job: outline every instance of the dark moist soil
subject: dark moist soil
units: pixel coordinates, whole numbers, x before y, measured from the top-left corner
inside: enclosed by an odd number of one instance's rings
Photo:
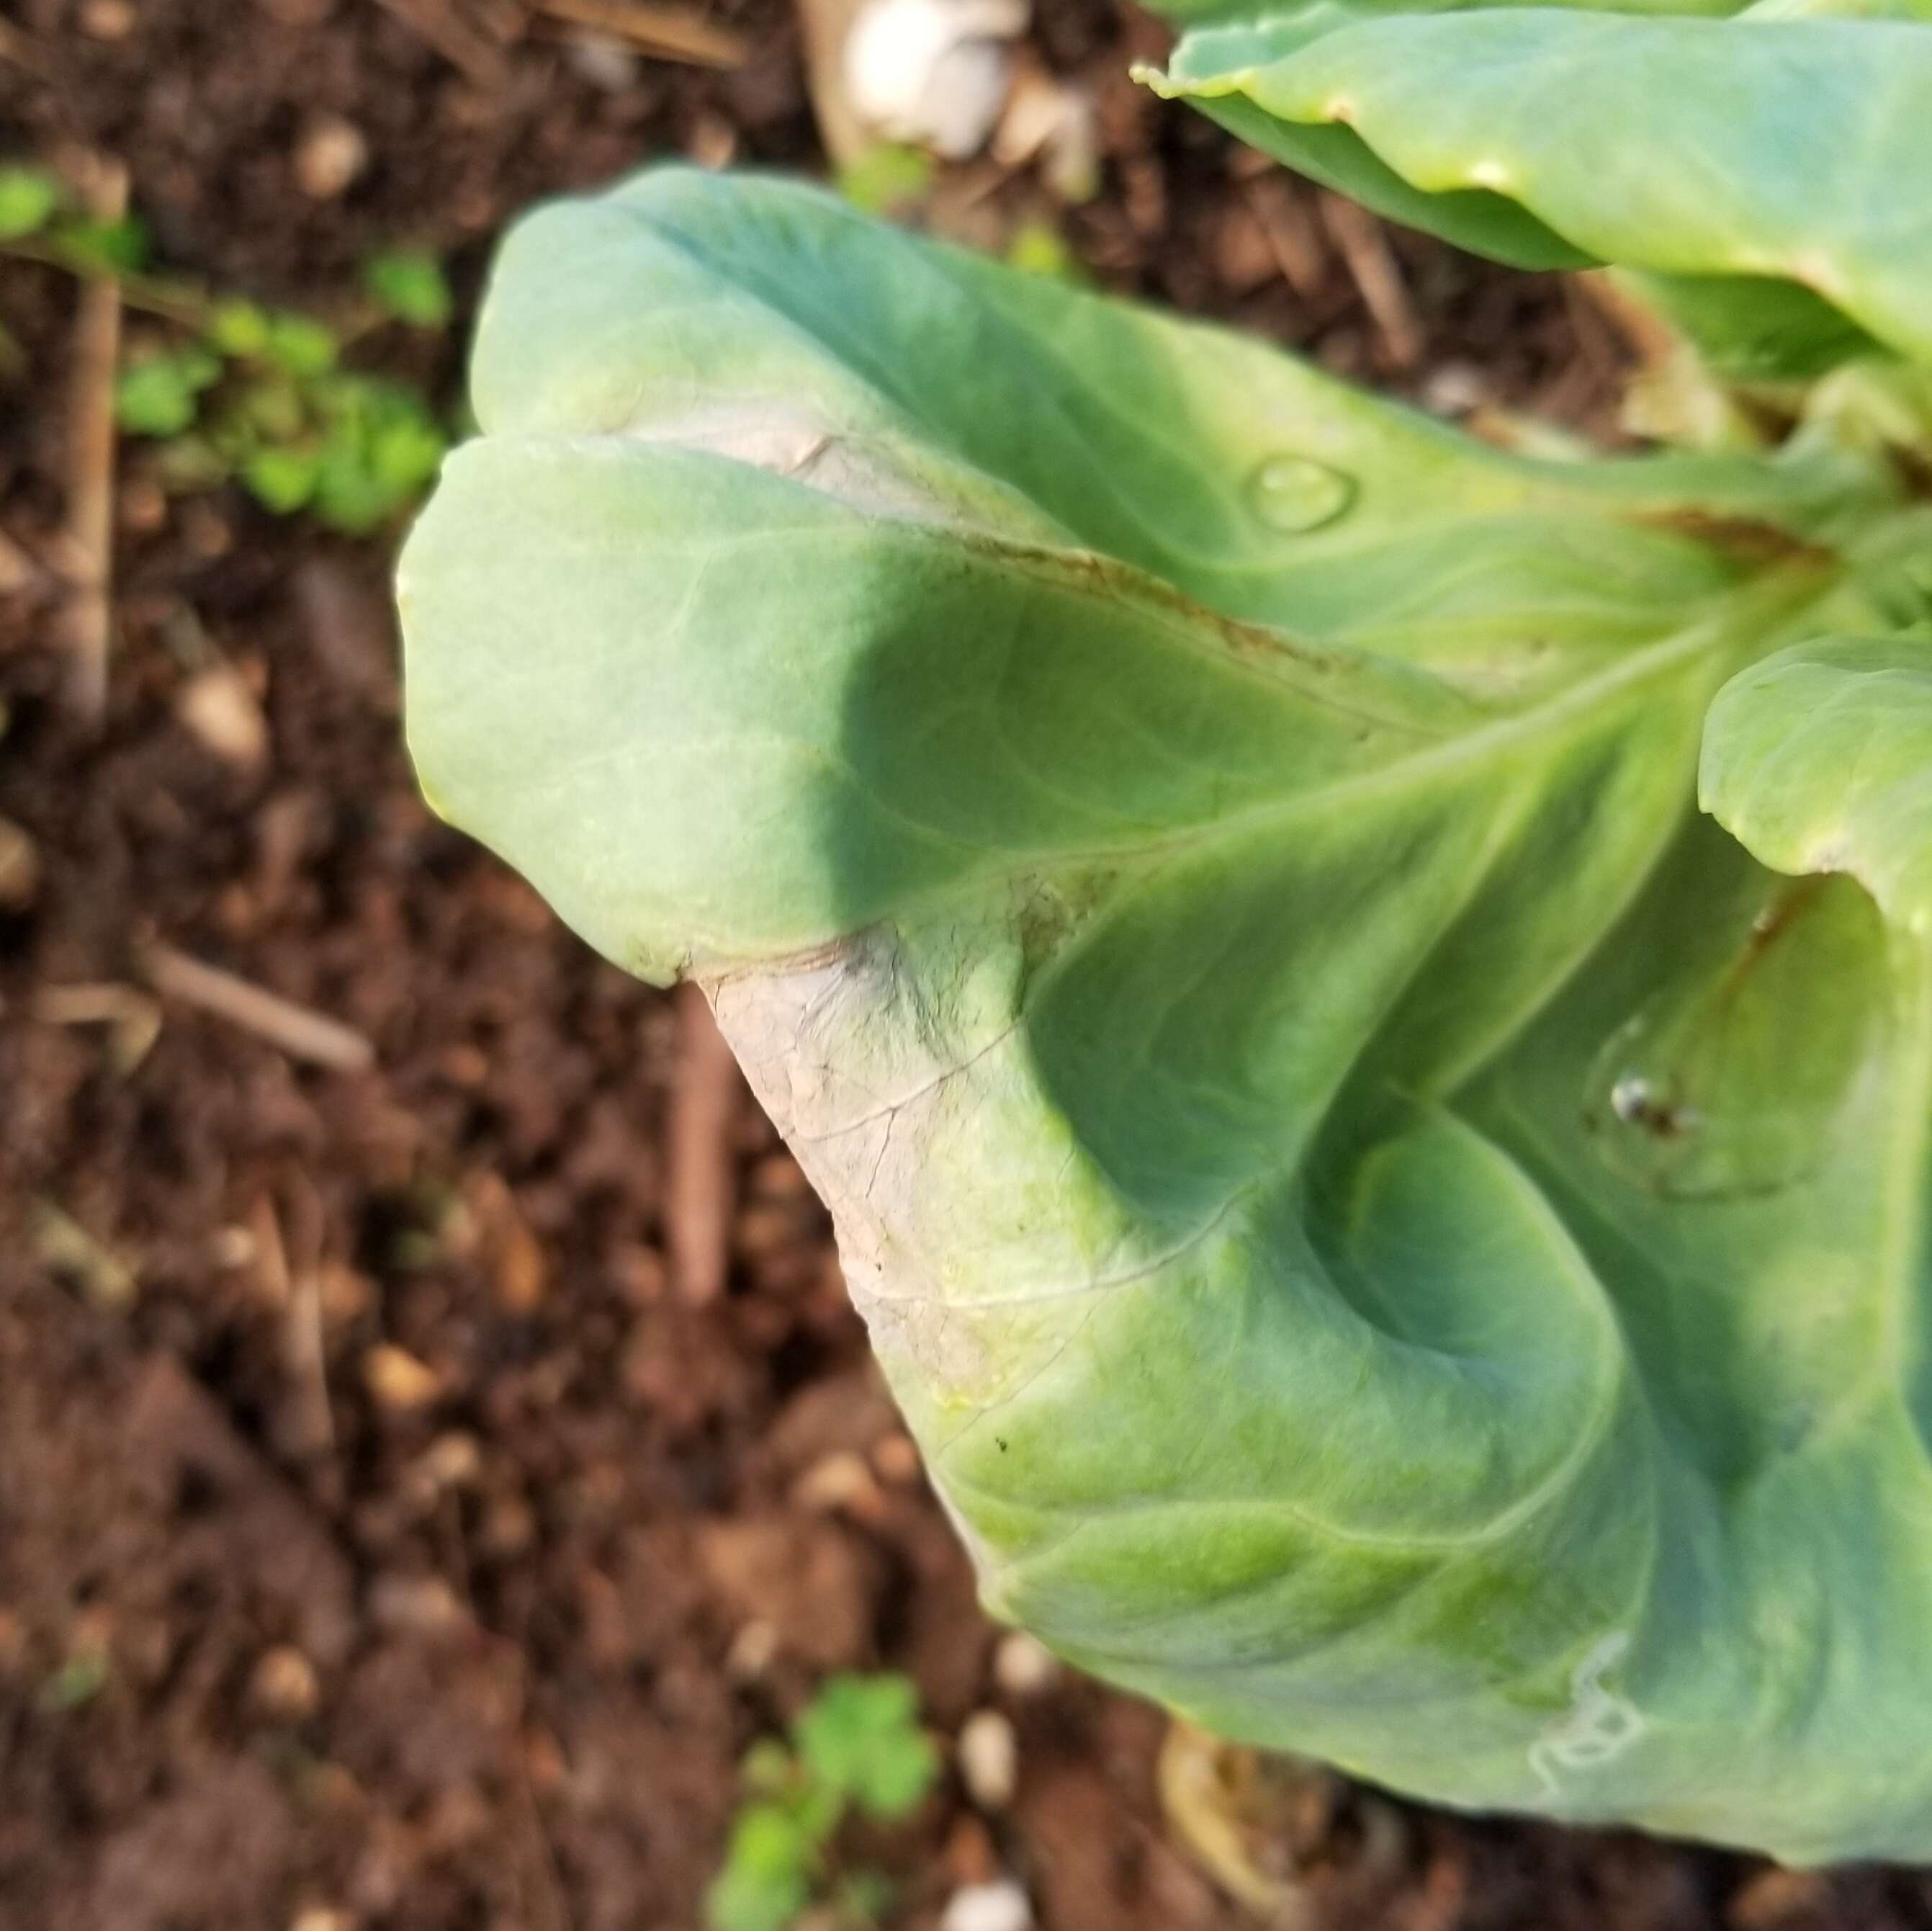
[[[989,1704],[1018,1728],[1018,1795],[1004,1815],[976,1812],[952,1774],[913,1824],[844,1847],[898,1882],[900,1923],[931,1926],[952,1890],[1004,1869],[1026,1882],[1046,1931],[1182,1931],[1246,1922],[1171,1844],[1154,1790],[1161,1718],[1067,1675],[1029,1692],[1000,1686],[966,1567],[920,1477],[843,1297],[823,1217],[764,1121],[741,1101],[729,1291],[697,1308],[668,1281],[663,1121],[680,1064],[673,1005],[590,956],[519,882],[426,812],[400,749],[386,542],[352,545],[268,518],[230,495],[170,500],[140,448],[122,454],[111,707],[98,736],[63,720],[56,590],[74,290],[50,272],[0,266],[0,315],[16,350],[0,394],[0,814],[31,837],[40,878],[0,914],[0,1921],[10,1931],[654,1931],[693,1926],[734,1804],[736,1760],[837,1668],[907,1671],[943,1737]],[[370,247],[415,240],[449,254],[467,298],[494,232],[525,203],[662,156],[821,167],[795,25],[779,0],[720,5],[754,51],[735,73],[592,55],[530,24],[518,0],[12,0],[0,20],[0,155],[92,149],[121,158],[169,265],[262,298],[338,307]],[[1385,238],[1409,313],[1374,316],[1324,204],[1122,78],[1161,36],[1094,0],[1041,0],[1036,57],[1096,89],[1105,166],[1098,199],[1060,210],[1032,176],[969,170],[940,184],[940,224],[988,242],[1045,212],[1098,283],[1231,320],[1446,407],[1533,407],[1601,430],[1612,416],[1619,353],[1593,312],[1561,287],[1480,268],[1406,235]],[[1456,1819],[1313,1783],[1300,1794],[1318,1923],[1401,1930],[1932,1926],[1932,1884],[1898,1873],[1809,1877],[1640,1839]],[[374,1043],[374,1071],[317,1071],[238,1026],[170,1002],[150,1044],[142,959],[157,939],[350,1024]],[[216,752],[184,722],[184,693],[222,665],[260,707],[267,749]],[[455,395],[454,336],[372,338],[374,365]],[[302,156],[343,122],[367,163],[340,194],[304,192]]]

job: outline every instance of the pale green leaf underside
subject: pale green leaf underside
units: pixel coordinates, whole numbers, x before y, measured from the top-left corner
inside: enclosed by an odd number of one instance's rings
[[[1889,918],[1918,938],[1932,938],[1932,634],[1906,637],[1818,640],[1780,653],[1734,678],[1714,706],[1704,743],[1700,779],[1702,802],[1762,862],[1786,873],[1847,873],[1860,881]]]
[[[1932,1659],[1932,1497],[1918,1363],[1927,1023],[1908,953],[1856,884],[1782,879],[1694,810],[1698,746],[1712,694],[1783,644],[1912,622],[1925,525],[1850,472],[1701,460],[1541,465],[1467,443],[1263,349],[932,249],[802,190],[668,172],[534,217],[508,243],[477,350],[480,440],[454,457],[403,567],[411,743],[432,799],[524,869],[607,954],[650,975],[700,977],[758,1090],[833,1209],[849,1281],[995,1605],[1090,1666],[1237,1733],[1318,1753],[1446,1800],[1642,1821],[1816,1855],[1932,1852],[1932,1742],[1918,1712]]]
[[[1604,263],[1643,272],[1700,338],[1746,373],[1807,372],[1874,342],[1921,361],[1932,358],[1932,17],[1915,4],[1871,9],[1784,7],[1658,11],[1508,5],[1407,8],[1318,1],[1270,11],[1257,25],[1197,26],[1152,84],[1196,103],[1277,157],[1398,219],[1524,267]],[[1713,278],[1752,286],[1742,308],[1706,285]]]

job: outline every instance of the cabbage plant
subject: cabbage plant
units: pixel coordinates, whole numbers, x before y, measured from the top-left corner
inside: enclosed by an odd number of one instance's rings
[[[850,1288],[997,1614],[1225,1735],[1310,1753],[1436,1800],[1692,1833],[1804,1860],[1932,1854],[1932,522],[1925,488],[1932,317],[1932,28],[1923,4],[1712,11],[1320,4],[1252,24],[1195,26],[1156,83],[1382,212],[1518,263],[1612,266],[1702,350],[1708,381],[1749,379],[1758,449],[1543,461],[1481,444],[1255,342],[1010,271],[875,224],[808,187],[667,170],[528,217],[504,245],[475,350],[476,439],[454,455],[402,566],[410,743],[431,802],[518,866],[604,955],[654,982],[695,979],[836,1221]]]

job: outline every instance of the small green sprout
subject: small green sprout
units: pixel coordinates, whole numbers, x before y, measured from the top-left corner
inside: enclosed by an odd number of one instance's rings
[[[340,355],[340,343],[334,332],[316,319],[290,311],[272,314],[267,319],[267,338],[261,352],[262,359],[273,367],[298,380],[325,376],[335,368]]]
[[[1022,221],[1013,230],[1007,245],[1005,257],[1009,266],[1034,274],[1076,282],[1083,280],[1082,269],[1058,229],[1046,219],[1034,218]]]
[[[137,274],[146,266],[152,252],[152,239],[146,224],[135,215],[124,215],[112,218],[78,218],[67,221],[52,230],[63,261],[77,273],[118,276]]]
[[[938,1759],[932,1743],[917,1726],[916,1690],[906,1677],[888,1674],[869,1677],[843,1675],[832,1679],[796,1721],[793,1732],[801,1759],[814,1777],[871,1815],[886,1821],[903,1818],[921,1803],[937,1773]]]
[[[107,1686],[112,1671],[106,1650],[96,1645],[79,1649],[50,1677],[42,1688],[40,1700],[41,1708],[49,1713],[62,1713],[81,1708],[95,1699]]]
[[[938,1752],[917,1725],[916,1691],[903,1676],[886,1674],[832,1677],[793,1722],[790,1745],[770,1737],[752,1746],[740,1767],[747,1800],[734,1821],[722,1868],[706,1896],[708,1931],[784,1931],[828,1887],[827,1848],[846,1817],[856,1812],[883,1822],[903,1820],[918,1808],[939,1773]],[[857,1926],[875,1922],[890,1903],[890,1885],[878,1873],[848,1873],[829,1887],[830,1906],[838,1922]]]
[[[382,251],[368,258],[363,265],[362,279],[368,292],[394,319],[416,328],[434,331],[448,326],[454,311],[454,299],[442,265],[433,254],[414,248]]]
[[[839,170],[836,185],[848,200],[867,213],[884,215],[901,214],[920,201],[932,186],[934,170],[932,157],[918,148],[891,143],[879,143],[865,149]]]
[[[120,426],[132,434],[168,439],[183,434],[195,422],[200,395],[221,378],[220,359],[206,349],[192,344],[178,351],[149,356],[123,368],[116,383],[116,412]]]
[[[58,210],[64,197],[58,178],[44,170],[20,166],[0,167],[0,242],[25,239],[41,232]]]
[[[413,387],[344,366],[344,350],[374,322],[390,318],[430,330],[448,324],[454,302],[439,262],[422,250],[396,250],[370,257],[362,278],[370,304],[345,329],[309,314],[206,290],[179,278],[148,274],[148,234],[137,217],[102,222],[78,216],[58,175],[25,165],[0,167],[0,251],[86,275],[113,275],[128,307],[160,318],[161,338],[139,341],[116,387],[116,419],[122,431],[160,444],[160,475],[170,490],[203,490],[232,481],[273,514],[307,513],[327,527],[353,536],[370,533],[412,506],[432,479],[453,438],[425,397]]]

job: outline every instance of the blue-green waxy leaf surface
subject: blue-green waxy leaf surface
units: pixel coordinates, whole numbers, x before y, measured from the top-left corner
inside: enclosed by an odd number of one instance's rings
[[[1228,25],[1186,5],[1165,8],[1192,26],[1165,71],[1143,75],[1164,93],[1190,100],[1277,158],[1399,220],[1500,260],[1532,269],[1609,264],[1633,271],[1721,368],[1738,376],[1815,375],[1840,359],[1881,350],[1932,362],[1932,13],[1922,0],[1881,0],[1875,5],[1692,0],[1690,5],[1389,4],[1389,0],[1262,1]]]
[[[1234,1735],[1292,1747],[1452,1803],[1636,1821],[1818,1857],[1932,1853],[1932,1394],[1924,1353],[1931,1007],[1925,993],[1928,515],[1822,455],[1539,464],[1478,446],[1235,337],[1151,316],[896,235],[807,190],[669,171],[530,218],[509,239],[488,302],[475,367],[480,437],[454,456],[402,567],[411,743],[431,800],[521,868],[608,956],[655,979],[694,976],[836,1221],[850,1286],[996,1609],[1089,1667]]]

